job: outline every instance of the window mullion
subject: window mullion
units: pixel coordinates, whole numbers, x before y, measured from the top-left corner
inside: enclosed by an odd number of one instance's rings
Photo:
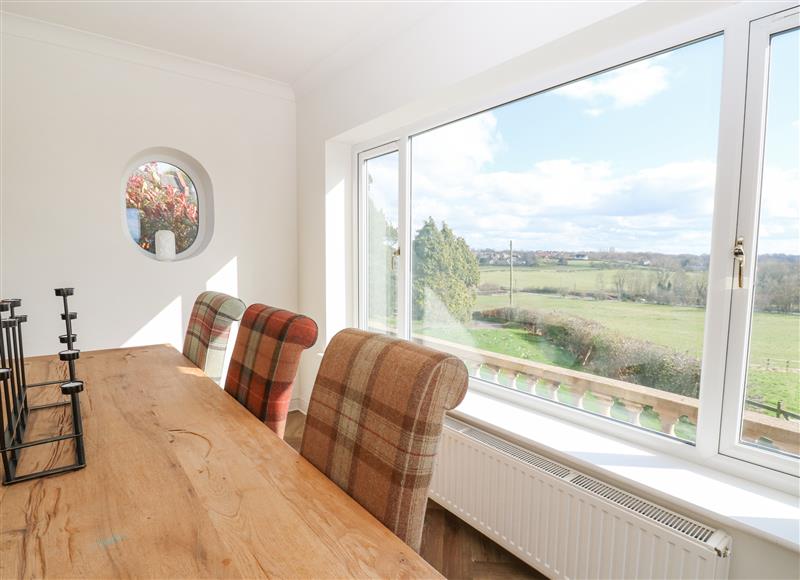
[[[731,297],[731,323],[729,328],[728,345],[729,359],[726,371],[725,400],[723,406],[723,419],[720,435],[720,451],[724,453],[737,443],[741,415],[746,373],[747,349],[747,337],[749,333],[749,312],[753,283],[752,275],[755,258],[753,250],[756,229],[758,180],[761,152],[763,148],[763,107],[765,95],[766,67],[765,59],[753,58],[756,53],[764,54],[767,49],[764,36],[756,29],[751,31],[752,37],[748,39],[748,49],[755,54],[749,56],[750,62],[747,68],[748,80],[746,108],[743,116],[746,144],[743,148],[741,169],[741,181],[739,193],[739,213],[735,237],[741,236],[745,243],[745,253],[751,259],[746,261],[743,283],[744,288],[734,288]],[[731,282],[732,288],[735,282],[733,273]]]
[[[398,261],[397,289],[398,303],[398,333],[401,338],[410,339],[411,335],[410,315],[411,311],[411,234],[410,211],[410,140],[406,134],[397,141],[399,156],[399,198],[398,202],[399,212],[398,237],[400,253]]]
[[[356,179],[355,196],[357,201],[354,215],[356,226],[355,233],[357,237],[356,251],[357,255],[356,260],[357,264],[355,282],[357,301],[355,310],[356,314],[356,325],[360,328],[366,328],[367,293],[366,289],[367,255],[366,214],[365,209],[367,196],[365,182],[364,160],[361,154],[356,154],[355,161],[354,174]]]
[[[733,268],[731,252],[736,231],[743,128],[740,120],[744,117],[748,31],[748,22],[737,18],[726,27],[721,98],[715,197],[704,339],[696,446],[698,457],[712,457],[718,452],[720,427],[723,419],[722,407],[727,351],[725,332],[729,325],[731,290]]]

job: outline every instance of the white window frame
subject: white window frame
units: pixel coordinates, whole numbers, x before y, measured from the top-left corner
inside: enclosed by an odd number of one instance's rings
[[[367,162],[385,155],[398,152],[398,141],[393,141],[358,153],[356,157],[357,189],[360,193],[356,198],[357,228],[357,237],[358,266],[356,274],[357,294],[358,298],[356,308],[359,328],[368,328],[368,315],[367,262],[368,249],[367,244],[368,227],[366,207],[367,175],[365,168]],[[398,279],[397,324],[398,336],[407,337],[404,327],[405,315],[405,301],[400,295],[401,278],[404,282],[407,275],[402,263],[404,241],[401,234],[402,229],[398,223],[398,243],[401,250],[401,259],[397,266]],[[399,219],[403,220],[404,212],[403,207],[398,207],[398,213]],[[398,167],[398,181],[403,172]]]
[[[744,413],[750,336],[755,290],[756,264],[767,113],[771,40],[774,35],[800,27],[800,8],[795,8],[752,21],[750,28],[748,66],[738,223],[736,235],[743,237],[745,256],[743,288],[738,288],[738,272],[732,273],[731,316],[728,338],[728,352],[720,436],[720,453],[798,477],[798,459],[741,442],[740,433]]]
[[[723,397],[727,355],[727,339],[720,340],[720,329],[727,329],[730,323],[733,276],[732,243],[737,231],[739,183],[744,129],[740,119],[744,119],[750,22],[796,7],[797,2],[763,2],[738,4],[599,54],[595,56],[524,81],[510,89],[460,105],[355,146],[352,150],[355,168],[360,177],[354,181],[353,195],[358,207],[363,207],[361,180],[362,157],[389,143],[400,156],[399,219],[400,262],[398,297],[399,337],[410,339],[411,230],[410,213],[411,137],[426,131],[502,105],[706,38],[721,34],[724,40],[716,186],[710,258],[708,295],[705,320],[697,437],[694,445],[656,433],[471,377],[470,388],[516,405],[540,411],[586,427],[646,446],[658,452],[676,456],[793,494],[798,496],[798,477],[722,452],[720,438],[723,420]],[[365,268],[363,215],[358,211],[354,223],[358,242],[357,295],[358,324],[363,327],[363,284]]]

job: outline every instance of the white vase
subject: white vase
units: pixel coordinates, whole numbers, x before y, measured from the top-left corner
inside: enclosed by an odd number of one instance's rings
[[[163,261],[171,261],[175,259],[176,255],[175,237],[174,232],[167,230],[158,230],[155,234],[155,243],[156,259]]]

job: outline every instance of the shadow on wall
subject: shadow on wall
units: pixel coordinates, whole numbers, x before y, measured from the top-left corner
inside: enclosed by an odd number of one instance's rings
[[[79,268],[68,270],[60,264],[47,270],[31,270],[31,279],[4,279],[3,297],[20,297],[24,300],[22,312],[29,316],[25,331],[25,356],[51,355],[62,348],[57,337],[65,331],[60,316],[61,302],[52,294],[55,286],[75,286],[75,295],[70,299],[69,308],[79,314],[74,328],[78,336],[78,349],[91,350],[168,343],[181,350],[187,323],[197,295],[205,290],[215,290],[238,296],[240,285],[238,256],[229,256],[219,259],[206,255],[187,260],[166,263],[139,257],[137,264],[126,261],[103,265],[97,264],[89,254]]]
[[[182,294],[175,297],[120,345],[126,347],[165,343],[172,344],[178,351],[182,349],[184,335],[193,304],[198,294],[204,290],[212,290],[226,293],[238,297],[238,264],[237,257],[233,257],[206,281],[205,288],[198,288],[196,293]]]
[[[167,343],[173,345],[177,350],[182,350],[184,336],[194,302],[198,294],[204,290],[223,292],[233,296],[238,296],[239,292],[238,273],[238,259],[234,256],[214,274],[207,279],[204,288],[197,288],[197,292],[191,291],[183,293],[173,298],[128,338],[120,346],[127,347]],[[235,324],[232,329],[222,377],[226,376],[228,363],[239,325]]]

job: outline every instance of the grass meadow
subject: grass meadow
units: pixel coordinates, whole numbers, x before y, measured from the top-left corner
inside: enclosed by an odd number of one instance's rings
[[[612,300],[595,300],[549,293],[515,292],[512,297],[512,305],[519,308],[560,313],[593,321],[621,334],[661,345],[700,358],[702,349],[705,309],[700,307],[671,306]],[[774,405],[780,401],[783,408],[800,414],[800,351],[800,316],[766,313],[755,313],[753,321],[751,347],[748,398]],[[474,323],[467,326],[447,325],[424,327],[415,324],[415,331],[431,336],[529,360],[571,368],[578,368],[578,364],[570,354],[515,325],[495,327]],[[609,292],[613,291],[614,268],[605,269],[572,262],[565,266],[515,268],[514,288],[558,288],[576,292],[595,292],[601,282]],[[481,284],[508,285],[508,269],[497,266],[481,267]],[[475,311],[509,306],[509,293],[477,296]],[[726,340],[725,333],[720,332],[718,340]]]
[[[513,285],[516,290],[524,290],[528,288],[541,288],[560,289],[566,292],[578,292],[582,293],[604,291],[609,293],[616,292],[614,281],[617,273],[623,271],[629,275],[637,272],[646,273],[651,270],[646,267],[638,266],[622,269],[609,264],[587,261],[569,261],[566,266],[551,265],[538,267],[515,267],[513,275]],[[480,283],[485,284],[494,284],[508,288],[509,282],[509,270],[507,266],[482,266]],[[690,272],[686,274],[690,278],[699,277],[700,273]]]

